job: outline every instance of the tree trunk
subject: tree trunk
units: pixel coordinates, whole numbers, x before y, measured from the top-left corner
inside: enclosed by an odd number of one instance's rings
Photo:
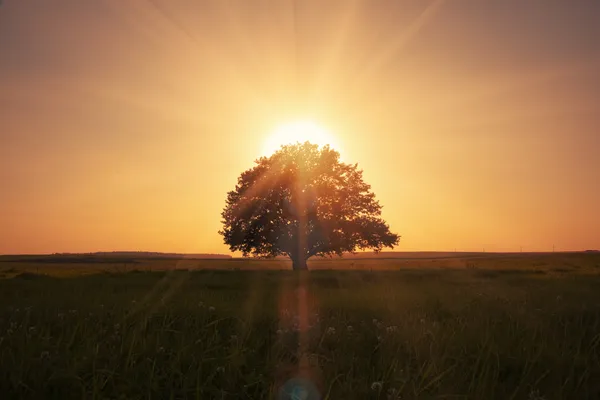
[[[293,266],[293,270],[306,270],[308,269],[307,264],[307,260],[303,258],[292,258]]]

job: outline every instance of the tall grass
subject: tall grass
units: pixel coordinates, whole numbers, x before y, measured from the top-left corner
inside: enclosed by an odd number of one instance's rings
[[[315,271],[305,274],[282,271],[207,271],[135,272],[91,275],[65,279],[28,274],[0,281],[0,398],[92,398],[138,398],[247,399],[276,398],[280,385],[299,374],[313,381],[325,399],[599,399],[600,395],[600,281],[599,275],[555,275],[524,271],[469,270],[342,271]]]

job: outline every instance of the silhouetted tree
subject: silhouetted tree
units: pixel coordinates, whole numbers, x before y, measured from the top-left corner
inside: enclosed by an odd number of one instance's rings
[[[294,269],[307,269],[306,260],[312,256],[322,256],[341,255],[345,252],[354,252],[358,249],[372,249],[379,252],[384,247],[392,248],[398,244],[399,236],[390,232],[389,227],[381,217],[381,206],[362,178],[362,173],[357,164],[351,165],[341,162],[339,153],[328,146],[322,148],[306,142],[283,146],[270,157],[262,157],[255,161],[255,166],[241,174],[234,190],[228,193],[225,207],[222,213],[224,228],[219,232],[232,251],[241,251],[244,256],[269,257],[284,255],[291,257]]]

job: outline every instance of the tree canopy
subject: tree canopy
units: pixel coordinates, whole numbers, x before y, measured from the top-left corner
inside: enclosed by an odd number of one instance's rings
[[[393,248],[399,241],[399,235],[390,232],[389,227],[381,217],[381,206],[370,189],[370,185],[364,182],[357,164],[347,164],[340,161],[340,154],[328,146],[322,147],[306,142],[283,146],[269,157],[262,157],[255,161],[255,166],[240,175],[235,189],[228,193],[225,207],[222,213],[223,229],[219,232],[232,251],[241,251],[244,256],[271,257],[282,255],[289,256],[293,262],[293,269],[307,269],[306,260],[313,256],[330,256],[367,249],[380,251],[385,247]]]

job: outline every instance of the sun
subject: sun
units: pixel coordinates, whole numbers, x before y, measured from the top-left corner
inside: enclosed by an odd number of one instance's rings
[[[293,144],[298,142],[303,143],[307,141],[321,147],[327,145],[340,152],[340,148],[331,132],[323,126],[313,120],[304,119],[287,122],[277,126],[273,130],[266,140],[263,147],[262,155],[269,156],[279,149],[282,145]]]

